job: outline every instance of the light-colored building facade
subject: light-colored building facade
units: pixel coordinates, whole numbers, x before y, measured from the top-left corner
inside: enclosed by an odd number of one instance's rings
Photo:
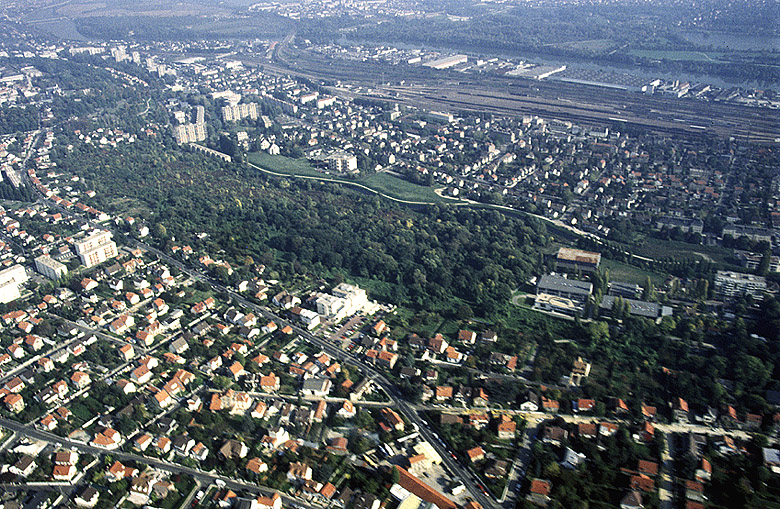
[[[35,259],[35,266],[37,271],[47,277],[54,280],[61,278],[67,274],[67,267],[63,264],[46,255],[41,255]]]
[[[324,294],[318,294],[316,301],[317,313],[335,322],[339,321],[348,316],[350,316],[368,307],[369,302],[365,290],[347,283],[342,283],[333,289],[332,295]]]
[[[718,271],[715,280],[715,294],[720,297],[729,299],[749,295],[756,299],[762,299],[762,293],[767,289],[766,280],[763,276],[727,271]]]
[[[258,103],[245,103],[243,104],[231,105],[222,107],[222,116],[224,121],[229,122],[234,122],[248,117],[253,120],[257,119],[259,115]]]
[[[0,272],[0,303],[8,303],[20,298],[20,286],[26,282],[29,279],[23,266],[17,264]]]
[[[196,142],[205,140],[207,136],[206,124],[202,123],[192,124],[194,123],[188,123],[186,124],[178,125],[173,128],[173,134],[178,144],[182,144]]]
[[[111,232],[105,231],[100,231],[90,235],[74,244],[75,249],[83,265],[88,268],[92,267],[112,258],[116,257],[118,253],[116,243],[111,240],[112,236]]]
[[[329,170],[340,173],[353,173],[357,172],[357,158],[355,155],[344,153],[337,154],[333,154],[327,158]]]

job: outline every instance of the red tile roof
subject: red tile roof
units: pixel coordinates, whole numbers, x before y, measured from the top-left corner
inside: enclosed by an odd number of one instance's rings
[[[424,501],[435,505],[440,509],[456,509],[456,505],[450,500],[442,494],[411,474],[403,468],[396,466],[396,468],[399,473],[399,484],[405,489],[418,497]]]
[[[550,481],[538,479],[535,479],[531,482],[530,493],[545,496],[549,496],[552,486]]]

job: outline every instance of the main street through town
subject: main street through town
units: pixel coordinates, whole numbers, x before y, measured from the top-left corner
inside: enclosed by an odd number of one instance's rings
[[[430,443],[442,458],[444,464],[457,480],[461,480],[474,499],[484,507],[496,507],[501,505],[483,489],[482,481],[468,468],[452,456],[451,452],[440,438],[420,416],[419,411],[432,410],[464,412],[464,408],[435,407],[410,404],[400,395],[396,387],[380,372],[351,353],[335,346],[264,307],[251,302],[229,288],[201,273],[190,269],[180,262],[152,247],[138,242],[138,246],[155,254],[197,280],[210,284],[213,288],[230,296],[235,302],[251,309],[266,319],[275,321],[280,327],[288,325],[304,340],[319,347],[327,354],[357,368],[367,376],[389,396],[397,410],[401,411],[415,426],[423,438]],[[508,485],[522,482],[526,467],[531,458],[531,445],[539,423],[553,416],[547,413],[515,411],[497,407],[481,409],[486,412],[493,410],[521,415],[528,423],[529,429],[523,435],[521,449],[513,465]],[[657,423],[656,428],[665,433],[695,433],[707,435],[727,435],[747,441],[750,437],[745,431],[730,430],[691,423],[675,423],[665,424]],[[586,415],[561,415],[565,421],[573,424],[599,422],[598,418]],[[506,496],[506,491],[500,502],[509,507],[514,505],[514,499]],[[618,421],[625,425],[631,425],[626,421]],[[523,378],[515,375],[511,378]]]
[[[444,464],[457,480],[462,481],[471,496],[485,508],[493,508],[498,506],[479,483],[475,475],[453,459],[441,440],[430,431],[428,424],[420,417],[416,410],[403,400],[394,385],[375,369],[348,352],[337,348],[327,342],[265,308],[247,300],[232,290],[202,273],[194,270],[157,249],[142,242],[136,241],[138,247],[156,255],[192,278],[208,284],[213,288],[230,296],[234,301],[251,309],[264,318],[275,321],[282,327],[288,325],[303,339],[319,347],[330,356],[355,367],[369,378],[389,396],[399,411],[418,429],[421,436],[430,443],[441,457]],[[87,219],[86,223],[98,229],[107,227]],[[73,212],[58,205],[64,215],[74,216]],[[114,235],[125,237],[119,232],[113,231]],[[105,452],[97,448],[96,454]],[[22,172],[23,178],[27,176],[26,172]],[[193,468],[192,472],[199,472]]]
[[[484,489],[474,474],[456,461],[438,436],[431,431],[429,425],[421,418],[416,409],[403,399],[394,385],[385,376],[370,365],[348,352],[336,347],[306,330],[263,307],[249,301],[229,288],[205,275],[186,266],[177,260],[154,248],[138,241],[137,246],[154,254],[174,266],[194,279],[210,284],[214,289],[228,295],[237,303],[250,309],[266,319],[275,321],[280,328],[288,325],[304,340],[315,345],[330,356],[357,368],[390,397],[396,407],[416,428],[424,439],[430,443],[441,457],[444,465],[458,481],[462,481],[473,498],[485,508],[498,507],[497,503]]]

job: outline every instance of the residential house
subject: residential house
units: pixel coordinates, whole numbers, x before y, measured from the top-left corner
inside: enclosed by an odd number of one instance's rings
[[[135,355],[133,346],[129,344],[126,344],[119,348],[120,355],[124,361],[130,361]]]
[[[142,365],[134,369],[131,373],[131,379],[139,385],[143,385],[149,382],[153,375],[152,373],[146,365]]]
[[[79,507],[90,509],[94,507],[99,500],[100,496],[99,492],[92,486],[88,484],[74,500],[75,504]]]
[[[542,403],[542,407],[545,412],[555,413],[559,413],[560,406],[559,402],[556,400],[549,399],[544,396],[543,395],[541,399]]]
[[[550,495],[552,488],[552,484],[549,480],[533,479],[530,486],[529,493],[525,499],[535,505],[546,507],[549,503],[551,499],[549,495]]]
[[[227,459],[237,459],[244,458],[248,452],[247,446],[241,442],[230,438],[229,440],[225,441],[218,451],[221,456]]]
[[[154,394],[152,399],[155,404],[161,409],[165,409],[173,403],[173,399],[169,393],[164,389],[163,389]]]
[[[445,401],[451,399],[453,396],[453,387],[449,386],[437,386],[435,389],[435,397],[437,401]]]
[[[81,371],[75,371],[71,377],[71,381],[75,387],[79,390],[84,389],[90,385],[91,381],[89,374]]]
[[[268,465],[263,461],[260,458],[254,457],[248,460],[245,468],[252,474],[257,475],[264,473],[268,471]]]
[[[566,447],[563,458],[560,464],[565,468],[575,470],[573,469],[577,469],[580,464],[586,460],[586,456],[584,454],[575,452],[575,451],[568,447]]]
[[[471,462],[474,463],[481,461],[485,459],[485,451],[480,447],[478,446],[473,448],[466,451],[466,454]]]
[[[398,414],[393,410],[388,408],[384,408],[380,411],[380,415],[382,419],[391,429],[395,429],[397,431],[403,431],[405,427],[404,422]]]
[[[270,497],[262,496],[258,496],[256,500],[257,502],[257,509],[282,509],[282,502],[281,497],[277,491]]]
[[[300,462],[293,462],[290,463],[287,475],[288,481],[292,483],[302,483],[308,480],[312,480],[312,471],[311,467],[304,463]]]
[[[311,378],[304,380],[303,385],[301,390],[304,395],[320,397],[324,397],[328,395],[332,386],[332,381],[328,378]]]
[[[516,430],[516,424],[512,419],[506,420],[502,419],[497,426],[497,435],[500,440],[512,440],[515,438]]]
[[[345,400],[337,412],[338,416],[344,419],[350,419],[356,415],[356,410],[354,404],[349,400]]]
[[[33,457],[25,454],[20,457],[13,465],[9,467],[9,471],[21,477],[27,477],[33,473],[37,467]]]
[[[475,332],[467,330],[460,330],[458,333],[458,341],[466,344],[473,345],[476,341],[477,336]]]
[[[550,425],[546,425],[542,433],[542,442],[550,443],[556,446],[560,446],[562,442],[568,439],[568,431],[558,426]]]

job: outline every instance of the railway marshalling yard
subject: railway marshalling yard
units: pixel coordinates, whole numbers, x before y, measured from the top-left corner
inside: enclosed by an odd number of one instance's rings
[[[649,95],[597,86],[557,81],[520,79],[496,75],[477,75],[421,68],[395,67],[373,62],[337,60],[302,51],[280,57],[274,64],[262,63],[266,71],[302,76],[310,79],[341,82],[340,95],[390,101],[404,105],[433,110],[482,112],[503,115],[531,115],[594,126],[621,126],[641,128],[660,134],[674,136],[682,135],[725,138],[732,137],[758,143],[774,144],[780,142],[780,111],[719,102],[687,99],[658,95]]]

